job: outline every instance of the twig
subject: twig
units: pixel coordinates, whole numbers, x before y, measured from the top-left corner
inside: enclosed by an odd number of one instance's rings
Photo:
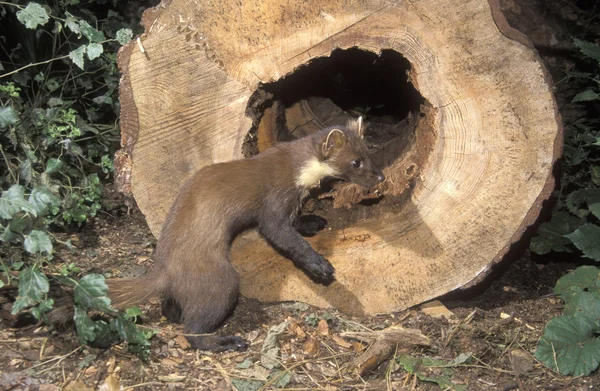
[[[31,63],[15,70],[4,74],[0,75],[0,79],[5,77],[19,72],[30,67],[46,64],[47,64],[54,61],[64,59],[69,57],[69,55],[65,55],[59,57],[53,58],[49,60],[44,61],[35,63]]]
[[[5,159],[6,165],[12,178],[14,183],[18,183],[18,181],[11,168],[9,160],[7,159],[3,149],[1,145],[0,146],[0,151],[2,154],[4,161]],[[0,78],[2,77],[1,75]]]

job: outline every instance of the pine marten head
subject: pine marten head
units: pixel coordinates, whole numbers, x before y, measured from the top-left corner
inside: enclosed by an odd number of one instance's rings
[[[377,168],[369,156],[368,150],[363,140],[364,128],[361,116],[356,120],[349,120],[345,128],[335,127],[329,130],[321,148],[324,159],[322,163],[330,167],[332,171],[331,176],[352,182],[365,187],[372,187],[384,181],[385,177],[381,170]]]

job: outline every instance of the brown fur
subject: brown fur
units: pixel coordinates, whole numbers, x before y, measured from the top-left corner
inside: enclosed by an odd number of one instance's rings
[[[184,323],[186,334],[200,334],[212,332],[229,315],[238,297],[239,276],[229,260],[231,242],[240,231],[253,226],[277,249],[315,280],[326,284],[333,279],[334,267],[313,249],[292,226],[302,201],[310,188],[326,175],[332,175],[369,187],[383,180],[383,173],[373,165],[368,156],[366,146],[358,135],[360,124],[350,124],[346,128],[326,129],[303,139],[279,144],[252,158],[207,166],[201,169],[182,187],[165,221],[157,244],[154,269],[146,276],[138,279],[118,279],[108,280],[110,298],[116,307],[123,308],[143,302],[152,296],[162,296],[163,312],[170,320]],[[188,340],[194,348],[209,350],[245,349],[247,345],[242,339],[232,336],[189,336]],[[353,167],[354,160],[362,162],[360,167]]]

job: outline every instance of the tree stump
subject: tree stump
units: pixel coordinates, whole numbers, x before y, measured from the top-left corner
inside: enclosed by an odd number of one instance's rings
[[[297,137],[361,114],[367,117],[366,137],[388,180],[375,192],[366,192],[351,185],[334,184],[307,202],[302,214],[324,217],[329,226],[307,241],[335,265],[337,280],[328,287],[316,284],[268,245],[255,231],[247,231],[233,242],[233,263],[241,275],[242,294],[267,301],[296,300],[357,314],[371,314],[403,309],[480,280],[537,218],[541,205],[554,188],[553,166],[562,148],[562,131],[547,72],[527,39],[507,24],[495,0],[451,0],[363,1],[311,0],[292,2],[278,0],[218,1],[171,0],[146,12],[142,21],[147,31],[120,51],[122,148],[116,157],[119,188],[133,196],[156,236],[178,189],[191,174],[204,165],[243,158],[282,140]]]

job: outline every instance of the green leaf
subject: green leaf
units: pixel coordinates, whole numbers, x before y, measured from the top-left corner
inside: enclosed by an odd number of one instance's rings
[[[572,103],[587,101],[599,100],[600,99],[600,95],[594,91],[592,90],[587,90],[577,94],[572,100]]]
[[[13,305],[12,314],[16,314],[25,308],[34,305],[45,298],[49,290],[49,282],[46,276],[34,267],[30,267],[25,269],[19,273],[19,278],[18,295],[17,299]]]
[[[239,391],[256,391],[262,388],[264,384],[264,382],[258,380],[244,379],[233,379],[232,377],[231,381],[232,385]]]
[[[546,326],[534,356],[550,368],[564,375],[587,376],[598,367],[600,360],[600,340],[593,335],[599,331],[596,322],[586,317],[578,317],[563,315],[550,320]]]
[[[87,311],[79,306],[75,306],[74,317],[74,321],[79,339],[81,344],[85,344],[87,342],[91,342],[95,340],[96,336],[95,332],[96,326],[93,320],[88,316]]]
[[[31,313],[35,316],[35,318],[39,321],[43,320],[45,314],[53,308],[54,304],[54,300],[49,298],[47,299],[42,301],[36,306],[31,309]]]
[[[77,66],[83,70],[84,68],[84,54],[86,49],[85,45],[80,46],[80,47],[69,53],[69,57]]]
[[[589,209],[596,218],[600,219],[600,202],[596,202],[596,203],[589,204]]]
[[[75,288],[74,291],[74,297],[76,304],[85,309],[94,309],[107,313],[111,313],[115,311],[110,307],[110,300],[107,295],[108,291],[104,275],[92,273],[83,277]]]
[[[49,16],[45,8],[38,3],[30,2],[24,9],[17,12],[17,17],[20,22],[24,24],[27,28],[32,29],[36,29],[38,25],[44,26],[49,20]]]
[[[582,251],[584,256],[595,260],[596,261],[600,261],[600,227],[589,223],[582,226],[574,232],[565,236],[570,239],[577,248]]]
[[[401,355],[396,358],[399,365],[403,367],[408,372],[417,376],[422,381],[432,382],[435,383],[444,390],[465,391],[467,390],[466,386],[458,384],[452,383],[453,370],[449,368],[447,363],[441,360],[432,359],[427,357],[419,358],[408,355]]]
[[[29,184],[32,180],[33,173],[32,170],[32,164],[31,160],[27,159],[24,159],[19,165],[19,172],[20,178],[26,183],[24,184]]]
[[[577,294],[570,301],[565,304],[564,315],[569,315],[577,317],[583,316],[595,321],[600,322],[600,292],[588,292],[584,291]]]
[[[594,188],[592,189],[585,189],[579,190],[569,193],[566,199],[566,204],[567,208],[571,213],[580,217],[584,217],[587,215],[587,211],[582,212],[580,209],[585,203],[589,204],[593,203],[600,202],[600,188]]]
[[[63,164],[63,162],[58,158],[49,158],[46,164],[46,168],[45,172],[49,174],[52,174],[57,172],[62,168]]]
[[[121,29],[116,32],[116,38],[118,42],[122,45],[124,45],[130,41],[133,37],[133,33],[131,29],[125,28]]]
[[[9,106],[5,106],[7,107],[0,107],[0,128],[4,128],[10,125],[13,125],[18,122],[18,115],[16,111],[11,107]]]
[[[29,235],[25,235],[24,247],[26,251],[33,254],[38,253],[46,252],[47,254],[51,254],[53,249],[52,243],[50,238],[46,232],[39,230],[32,230]]]
[[[132,319],[134,322],[140,315],[141,317],[142,313],[139,307],[135,306],[125,310],[125,315],[128,319]]]
[[[31,229],[33,223],[31,218],[28,216],[18,216],[20,217],[13,218],[10,222],[8,226],[8,227],[11,231],[16,233],[23,234]]]
[[[97,30],[90,25],[86,21],[82,20],[80,22],[80,31],[91,43],[95,43],[100,42],[105,40],[105,36],[102,32]]]
[[[66,12],[66,24],[69,29],[74,33],[80,35],[81,33],[80,29],[79,20],[74,17],[73,15],[68,12]]]
[[[574,39],[575,46],[579,48],[582,53],[586,56],[600,62],[600,46],[596,44],[590,42],[577,39]]]
[[[553,292],[566,302],[573,300],[576,295],[585,291],[600,292],[600,269],[594,266],[581,266],[559,279],[556,284]]]
[[[35,208],[37,215],[43,215],[51,207],[55,207],[60,205],[60,198],[51,192],[47,186],[41,185],[35,187],[29,197],[28,202]]]
[[[533,252],[543,255],[552,251],[559,252],[569,252],[572,250],[568,246],[571,242],[565,235],[571,233],[584,223],[583,220],[563,211],[555,214],[549,222],[541,224],[536,236],[531,240],[530,247]]]
[[[103,52],[103,48],[102,44],[98,43],[92,43],[88,45],[87,44],[86,54],[87,52],[87,57],[91,60],[93,60],[99,57]]]
[[[0,217],[6,219],[11,219],[14,214],[22,210],[35,216],[37,216],[36,212],[32,205],[24,199],[24,187],[16,184],[10,187],[7,191],[3,191],[0,200]]]
[[[95,334],[96,336],[93,343],[94,346],[100,348],[106,348],[119,340],[117,333],[111,329],[110,325],[104,321],[100,320],[95,322]]]
[[[130,320],[123,318],[125,317],[118,316],[111,321],[111,328],[116,331],[119,336],[122,340],[126,341],[131,344],[144,344],[148,343],[147,339],[144,333]]]

